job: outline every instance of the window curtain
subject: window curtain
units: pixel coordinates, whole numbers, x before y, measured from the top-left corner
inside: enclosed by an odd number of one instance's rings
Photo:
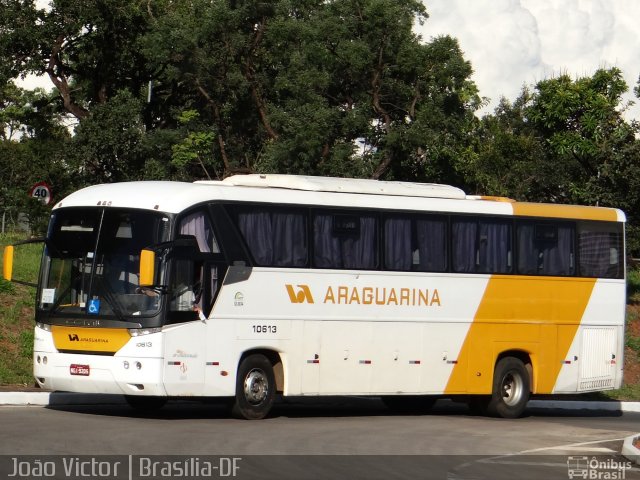
[[[476,271],[476,256],[477,222],[474,220],[469,220],[463,219],[461,220],[455,220],[452,225],[452,246],[453,268],[455,272],[466,273],[472,273]]]
[[[534,224],[523,224],[518,226],[517,231],[518,253],[518,273],[526,275],[538,275],[538,270],[539,254],[538,250],[534,245]]]
[[[573,257],[572,253],[573,249],[573,229],[567,226],[558,226],[557,244],[549,246],[543,249],[542,266],[543,275],[569,275],[573,274]]]
[[[198,211],[187,216],[181,221],[179,230],[181,235],[191,235],[196,238],[200,252],[205,253],[219,253],[219,249],[209,219],[204,212]],[[210,268],[209,283],[210,298],[213,298],[217,289],[217,267],[213,266]],[[186,273],[187,267],[193,269],[193,262],[182,262],[186,264],[180,267],[186,271],[182,273],[186,276],[184,281],[191,282],[188,278],[193,278],[193,273]],[[202,291],[196,292],[195,299],[198,306],[203,309],[203,298]],[[200,269],[199,280],[202,288],[205,288],[204,281],[204,272]],[[204,312],[206,316],[209,312]],[[176,306],[178,309],[183,308]]]
[[[388,218],[385,222],[385,267],[390,270],[405,271],[411,270],[413,261],[412,257],[411,226],[411,220],[403,218]]]
[[[180,234],[185,235],[190,235],[196,237],[200,252],[207,253],[212,253],[215,242],[212,228],[208,219],[203,212],[196,212],[185,217],[180,224]]]
[[[358,238],[347,236],[341,240],[342,245],[343,267],[357,269],[371,269],[376,267],[376,221],[374,217],[363,217],[360,217],[360,234]]]
[[[573,228],[566,225],[557,225],[557,237],[555,241],[536,240],[535,223],[523,223],[518,226],[517,232],[518,250],[518,272],[522,274],[558,276],[572,275],[575,269],[573,259],[573,241],[574,235]]]
[[[321,268],[342,268],[342,262],[341,245],[338,238],[333,236],[332,232],[333,228],[333,220],[331,215],[316,215],[314,218],[314,266]]]
[[[376,221],[374,216],[361,216],[359,236],[354,236],[347,234],[333,234],[333,216],[329,214],[319,214],[314,217],[314,266],[321,268],[337,268],[370,269],[375,268],[377,263],[376,232]]]
[[[277,266],[287,267],[302,266],[306,265],[307,259],[306,234],[306,230],[304,218],[301,214],[281,213],[272,213],[273,255],[273,264]]]
[[[416,221],[416,232],[418,245],[419,259],[419,270],[422,271],[440,272],[445,271],[447,267],[446,248],[446,222],[439,220],[426,220],[420,219]]]
[[[479,221],[479,231],[478,258],[478,272],[485,273],[508,273],[511,268],[510,256],[511,250],[510,224],[506,222],[493,221],[489,222],[484,221]]]
[[[306,226],[304,216],[298,213],[287,212],[255,211],[239,212],[238,217],[238,226],[257,264],[264,266],[297,267],[306,265],[307,257]]]

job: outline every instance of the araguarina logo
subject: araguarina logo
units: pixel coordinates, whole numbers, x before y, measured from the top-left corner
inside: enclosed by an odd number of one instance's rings
[[[293,286],[289,284],[285,284],[291,303],[308,303],[313,304],[314,300],[308,285],[297,285],[297,292],[295,291]]]
[[[78,341],[80,340],[78,335],[76,334],[68,334],[69,340],[72,341]]]

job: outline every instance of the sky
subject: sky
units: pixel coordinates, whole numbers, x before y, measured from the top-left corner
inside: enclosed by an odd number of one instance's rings
[[[449,35],[458,39],[465,58],[471,62],[474,70],[473,78],[483,97],[489,97],[491,104],[479,113],[491,113],[502,96],[514,102],[524,85],[534,85],[539,81],[565,73],[575,78],[590,76],[599,68],[617,67],[622,71],[630,90],[626,100],[634,100],[633,90],[640,74],[640,1],[636,0],[424,0],[429,17],[423,25],[415,28],[425,41],[439,35]],[[627,112],[626,117],[640,120],[640,105],[635,105]]]

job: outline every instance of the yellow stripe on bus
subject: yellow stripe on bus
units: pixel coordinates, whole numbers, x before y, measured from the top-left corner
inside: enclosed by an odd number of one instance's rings
[[[478,309],[466,337],[446,388],[445,393],[463,393],[490,394],[492,389],[492,379],[495,363],[500,353],[512,350],[525,352],[531,358],[533,370],[532,389],[535,393],[550,393],[553,389],[568,351],[573,341],[595,285],[595,279],[584,279],[552,277],[541,278],[504,276],[493,276],[489,281]]]
[[[572,205],[546,204],[537,203],[517,202],[512,204],[514,215],[519,216],[574,219],[587,220],[614,221],[618,221],[618,215],[617,210],[609,208],[603,208]]]
[[[56,349],[64,351],[77,351],[114,353],[121,349],[131,338],[127,329],[115,328],[90,328],[58,326],[53,326],[51,330]]]

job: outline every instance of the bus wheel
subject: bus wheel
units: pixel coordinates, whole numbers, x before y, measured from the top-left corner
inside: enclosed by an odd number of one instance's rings
[[[530,391],[530,379],[528,371],[522,361],[513,357],[505,357],[498,362],[495,369],[492,394],[487,406],[487,413],[490,415],[505,418],[517,418],[522,415],[529,399]]]
[[[275,394],[275,378],[272,366],[269,360],[264,356],[260,354],[254,354],[245,358],[241,363],[238,371],[236,387],[235,403],[232,408],[232,414],[235,418],[239,418],[251,420],[264,418],[269,412],[274,402]]]
[[[436,396],[406,395],[390,395],[381,397],[382,401],[388,409],[394,412],[412,414],[418,414],[427,413],[433,406],[438,399]]]
[[[152,411],[157,410],[163,407],[168,401],[167,397],[153,396],[145,396],[129,395],[125,395],[125,400],[133,409],[141,411]]]

